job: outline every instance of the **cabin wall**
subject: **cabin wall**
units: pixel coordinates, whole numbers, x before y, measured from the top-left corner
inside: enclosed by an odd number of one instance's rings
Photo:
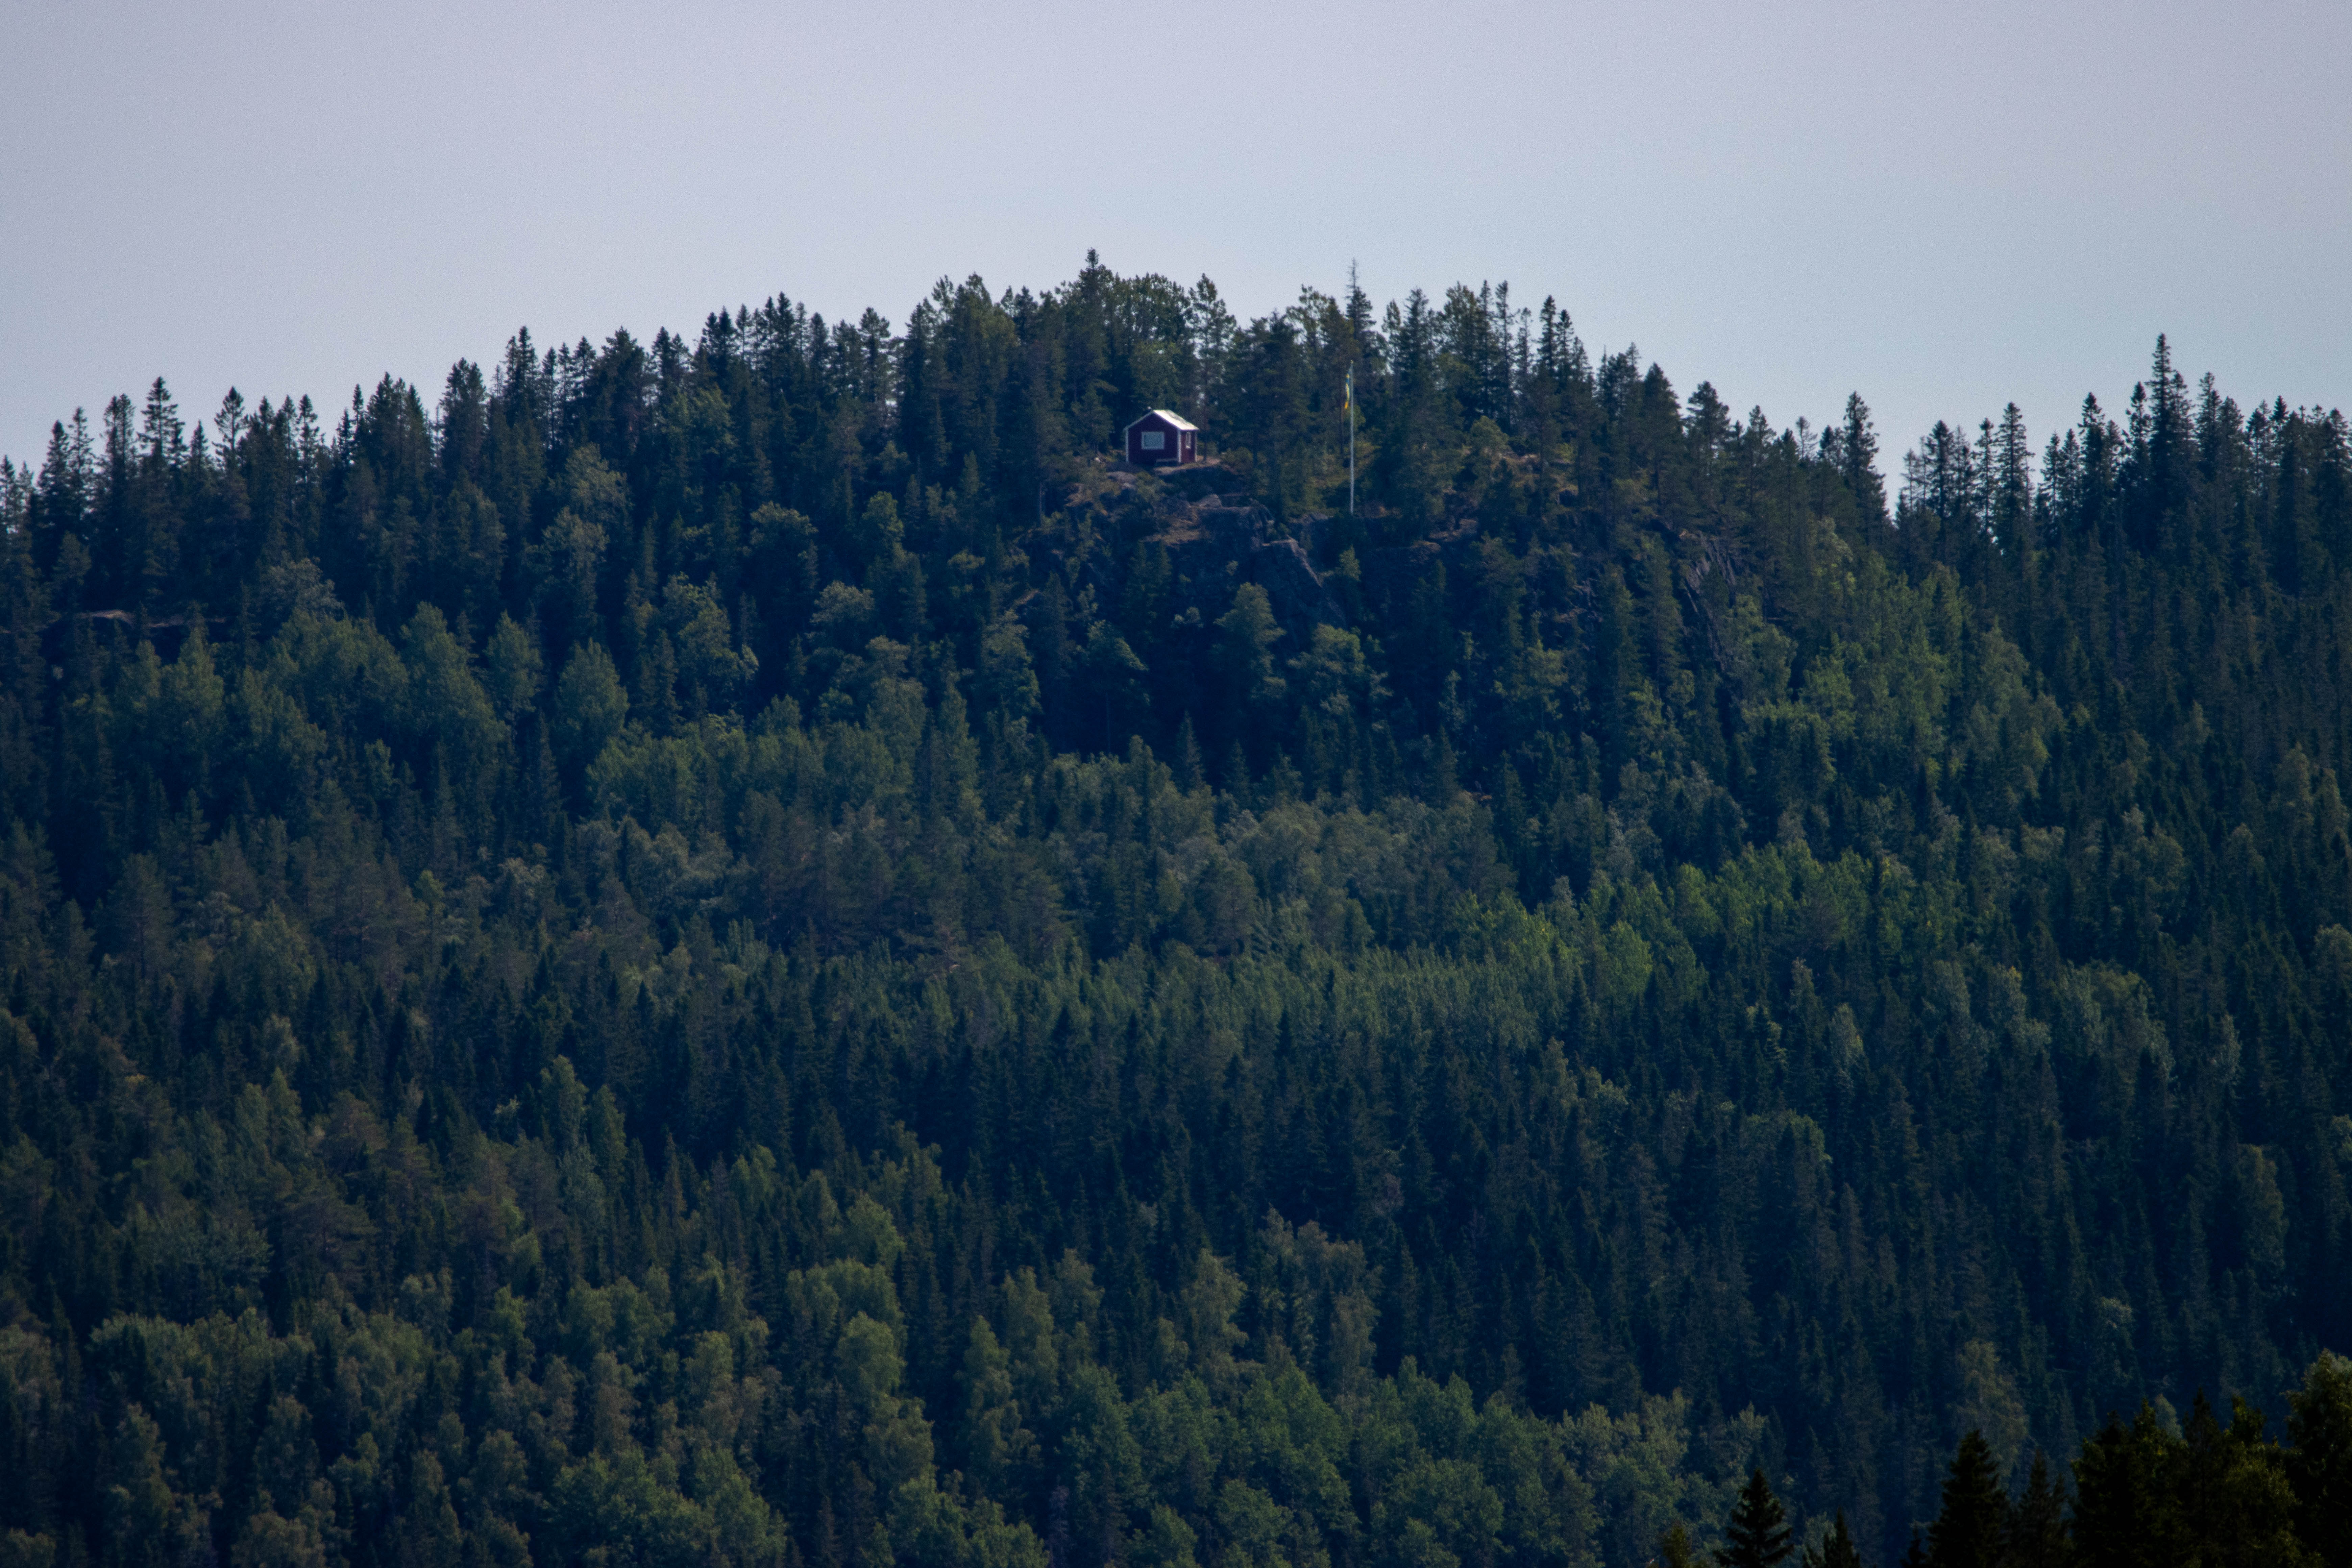
[[[1127,432],[1128,461],[1139,465],[1162,465],[1178,463],[1186,460],[1183,452],[1184,433],[1156,420],[1140,422]],[[1157,451],[1145,450],[1141,443],[1143,435],[1154,431],[1161,435],[1164,445]]]

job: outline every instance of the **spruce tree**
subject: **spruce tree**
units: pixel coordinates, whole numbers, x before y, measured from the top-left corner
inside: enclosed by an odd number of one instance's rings
[[[2086,1568],[2135,1568],[2174,1562],[2179,1532],[2178,1489],[2181,1440],[2166,1430],[2150,1406],[2144,1404],[2129,1428],[2112,1415],[2106,1426],[2084,1443],[2076,1465],[2072,1531],[2076,1560]]]
[[[1846,404],[1837,449],[1840,470],[1864,517],[1870,521],[1884,521],[1885,514],[1885,486],[1876,467],[1877,441],[1869,407],[1858,392],[1851,394]]]
[[[1834,1513],[1831,1530],[1819,1548],[1808,1547],[1801,1557],[1806,1568],[1862,1568],[1859,1549],[1850,1531],[1843,1509],[1839,1509]]]
[[[2200,1391],[2187,1427],[2178,1491],[2181,1503],[2184,1549],[2194,1560],[2211,1568],[2235,1568],[2241,1564],[2298,1564],[2305,1555],[2295,1536],[2296,1500],[2279,1446],[2263,1436],[2263,1415],[2242,1398],[2233,1400],[2232,1422],[2224,1429]]]
[[[2068,1561],[2069,1546],[2065,1525],[2065,1499],[2063,1480],[2051,1468],[2046,1453],[2037,1448],[2023,1493],[2011,1512],[2007,1559],[2013,1568],[2060,1568]]]
[[[1719,1568],[1771,1568],[1790,1556],[1794,1548],[1784,1511],[1760,1468],[1753,1468],[1725,1526],[1725,1543],[1712,1553]]]
[[[1929,1561],[1933,1568],[1996,1568],[2000,1561],[2007,1533],[2009,1506],[1995,1457],[1979,1431],[1972,1428],[1960,1441],[1943,1484],[1941,1510],[1929,1532]]]

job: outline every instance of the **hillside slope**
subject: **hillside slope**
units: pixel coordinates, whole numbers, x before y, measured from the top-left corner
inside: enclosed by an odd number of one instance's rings
[[[1561,312],[1467,289],[1375,311],[1360,295],[1238,324],[1213,293],[1096,268],[1045,296],[943,284],[906,322],[827,323],[782,300],[672,335],[457,365],[436,402],[392,379],[338,416],[236,396],[190,427],[161,383],[0,477],[0,1524],[72,1560],[836,1562],[1644,1561],[1674,1521],[1710,1540],[1753,1465],[1815,1533],[1842,1507],[1874,1559],[1893,1559],[1973,1428],[2003,1467],[2072,1458],[2111,1412],[2280,1395],[2352,1322],[2352,851],[2338,780],[2351,739],[2352,467],[2343,416],[2192,394],[2159,352],[2119,424],[2093,404],[2036,458],[2019,416],[1922,440],[1888,503],[1865,407],[1819,437],[1678,391],[1632,350],[1591,361]],[[1219,460],[1140,476],[1109,459],[1117,423],[1149,405],[1185,410]],[[1364,509],[1347,515],[1340,379],[1356,366]]]

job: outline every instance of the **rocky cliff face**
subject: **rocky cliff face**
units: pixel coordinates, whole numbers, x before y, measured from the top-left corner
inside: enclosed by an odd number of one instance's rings
[[[1217,462],[1152,473],[1109,468],[1071,488],[1060,510],[1049,515],[1027,546],[1031,555],[1066,572],[1075,593],[1090,586],[1105,610],[1127,602],[1130,576],[1155,549],[1166,556],[1165,614],[1171,627],[1203,626],[1225,613],[1241,584],[1254,582],[1265,590],[1290,649],[1306,647],[1317,624],[1350,625],[1349,595],[1324,546],[1332,518],[1315,512],[1284,522],[1250,498],[1241,475]],[[1473,519],[1410,546],[1360,549],[1355,585],[1380,601],[1408,591],[1413,579],[1474,547],[1478,527]]]

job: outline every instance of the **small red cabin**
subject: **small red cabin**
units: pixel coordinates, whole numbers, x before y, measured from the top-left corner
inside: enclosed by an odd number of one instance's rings
[[[1182,465],[1195,461],[1197,427],[1172,412],[1154,408],[1128,426],[1125,434],[1126,458],[1129,463],[1140,466]]]

